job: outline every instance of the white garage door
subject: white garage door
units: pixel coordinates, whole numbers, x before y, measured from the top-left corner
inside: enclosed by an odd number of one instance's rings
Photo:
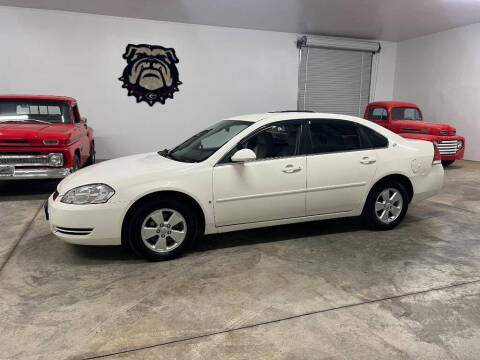
[[[299,40],[300,56],[298,106],[298,110],[310,110],[321,112],[345,114],[357,116],[362,116],[369,99],[372,69],[372,62],[373,54],[381,49],[378,42],[374,42],[351,39],[324,37],[304,37]]]

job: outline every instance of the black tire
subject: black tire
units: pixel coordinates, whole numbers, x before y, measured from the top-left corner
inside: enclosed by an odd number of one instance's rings
[[[80,169],[80,158],[78,154],[75,154],[74,159],[72,171],[72,173]]]
[[[362,217],[366,223],[371,229],[378,230],[390,230],[396,227],[403,219],[408,209],[409,199],[408,193],[403,185],[396,181],[387,180],[389,181],[383,181],[373,187],[368,196],[363,210]],[[377,216],[376,205],[376,201],[380,194],[388,189],[397,190],[401,197],[402,205],[400,213],[394,220],[390,221],[387,223],[380,220],[379,215],[383,214],[383,210],[378,210],[379,217]],[[392,190],[389,194],[393,194]],[[389,214],[387,211],[387,218]]]
[[[183,202],[175,198],[166,198],[164,199],[151,199],[146,201],[136,209],[128,221],[127,230],[127,241],[131,248],[138,256],[154,261],[168,260],[176,257],[185,252],[194,242],[198,233],[198,220],[193,209]],[[171,250],[166,250],[163,252],[154,251],[145,244],[141,233],[143,224],[152,213],[161,209],[170,209],[175,211],[182,216],[186,223],[186,234],[182,242],[176,247]],[[167,234],[165,242],[173,240]],[[152,238],[154,242],[160,238]]]
[[[447,167],[454,163],[456,161],[454,160],[446,160],[442,161],[442,163],[443,167]]]
[[[90,155],[86,163],[87,166],[90,165],[94,164],[96,161],[96,155],[95,146],[93,142],[91,145],[91,150]]]

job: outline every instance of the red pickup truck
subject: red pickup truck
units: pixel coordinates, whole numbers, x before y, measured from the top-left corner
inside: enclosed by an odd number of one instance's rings
[[[365,111],[364,118],[387,128],[403,137],[434,142],[438,147],[443,165],[447,166],[453,163],[457,159],[463,159],[465,148],[465,141],[464,137],[456,135],[456,129],[448,124],[432,123],[423,121],[422,113],[417,105],[413,103],[392,101],[370,102]]]
[[[81,118],[76,99],[70,97],[52,96],[18,95],[0,95],[0,180],[15,179],[41,179],[62,178],[78,169],[95,161],[95,146],[92,129],[88,126],[86,118]]]

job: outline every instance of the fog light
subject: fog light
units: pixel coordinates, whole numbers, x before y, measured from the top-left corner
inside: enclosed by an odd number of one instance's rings
[[[59,144],[59,140],[53,139],[45,139],[44,141],[43,139],[43,144],[46,145],[57,145]]]
[[[63,154],[61,153],[51,153],[49,154],[48,155],[48,161],[50,166],[55,167],[61,167],[63,164]]]

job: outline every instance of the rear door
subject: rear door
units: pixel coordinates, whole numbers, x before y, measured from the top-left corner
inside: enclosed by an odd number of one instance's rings
[[[328,119],[315,119],[309,121],[310,147],[307,157],[307,182],[306,211],[307,215],[313,215],[350,212],[357,209],[363,200],[370,185],[376,170],[376,153],[366,141],[358,125],[354,122],[344,120]]]

